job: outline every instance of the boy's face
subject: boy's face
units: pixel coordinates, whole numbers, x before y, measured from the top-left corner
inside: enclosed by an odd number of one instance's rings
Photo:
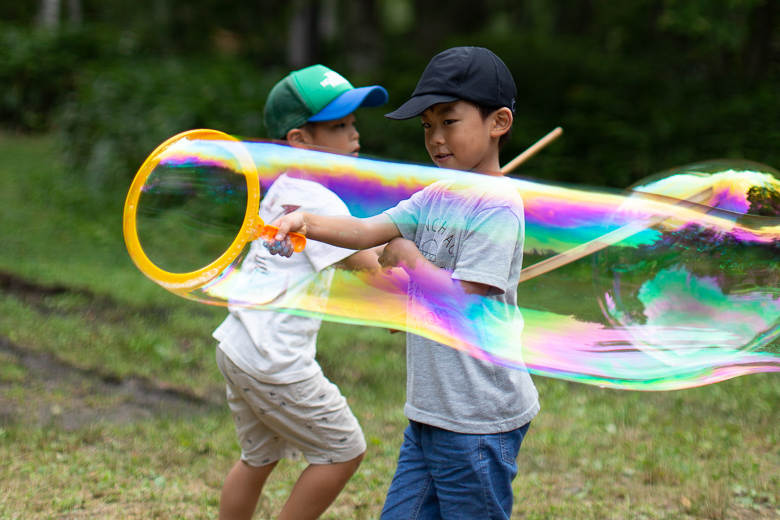
[[[426,110],[421,116],[422,124],[425,134],[425,144],[431,158],[437,166],[444,168],[485,173],[498,171],[498,152],[497,139],[493,139],[491,133],[495,129],[491,117],[484,120],[476,107],[468,102],[459,100],[454,102],[436,104]]]
[[[356,121],[354,114],[350,114],[339,119],[312,123],[300,129],[304,135],[304,141],[308,144],[328,148],[345,152],[349,154],[357,155],[360,149],[359,140],[359,134],[355,126]]]

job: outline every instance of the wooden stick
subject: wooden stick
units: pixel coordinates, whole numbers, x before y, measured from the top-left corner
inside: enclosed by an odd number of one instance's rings
[[[612,231],[600,237],[579,245],[571,249],[523,269],[521,273],[520,282],[523,282],[598,251],[623,240],[653,226],[675,217],[675,210],[669,214],[656,216],[644,221],[628,224]],[[679,211],[685,210],[693,205],[705,202],[712,196],[712,187],[693,194],[686,199],[675,204]]]
[[[557,127],[514,159],[501,168],[501,171],[505,173],[511,172],[524,162],[540,151],[543,148],[559,137],[563,132],[562,127]]]

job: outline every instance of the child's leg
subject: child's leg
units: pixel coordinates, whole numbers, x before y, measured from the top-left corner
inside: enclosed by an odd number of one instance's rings
[[[244,389],[251,392],[251,380],[237,368],[218,347],[216,355],[218,365],[226,381],[226,393],[228,405],[233,417],[238,441],[242,449],[241,459],[231,469],[225,479],[221,493],[219,520],[248,520],[252,518],[265,482],[279,459],[295,455],[292,451],[275,432],[267,427],[259,418],[262,414],[256,402],[256,396],[245,393]]]
[[[278,388],[276,397],[286,404],[280,407],[285,413],[275,414],[276,430],[284,433],[288,441],[298,446],[310,465],[300,475],[279,517],[283,520],[317,518],[329,507],[358,468],[365,454],[366,444],[359,424],[336,385],[330,382],[321,373],[312,378]]]
[[[472,518],[503,520],[510,518],[513,504],[512,482],[517,474],[516,460],[521,444],[529,425],[511,431],[497,434],[461,434],[426,425],[423,431],[423,443],[425,458],[434,480],[443,518]]]
[[[232,412],[242,452],[242,459],[248,463],[245,467],[238,466],[231,470],[237,480],[243,479],[247,486],[263,481],[268,477],[246,468],[265,468],[281,458],[296,459],[301,452],[311,464],[302,474],[283,510],[281,518],[316,518],[330,505],[358,467],[365,453],[366,443],[359,424],[337,386],[328,381],[321,372],[311,378],[294,383],[276,385],[259,382],[239,369],[218,350],[217,361],[227,381],[228,404]]]
[[[250,520],[253,516],[265,482],[277,463],[276,462],[263,466],[257,467],[251,466],[240,460],[235,464],[226,477],[222,490],[220,502],[219,520]]]
[[[311,464],[303,472],[297,481],[278,519],[283,520],[305,520],[318,518],[332,503],[358,468],[364,456],[362,454],[355,458],[342,463],[326,464]]]
[[[400,450],[399,459],[396,471],[390,486],[381,516],[381,520],[434,520],[442,518],[439,507],[438,499],[432,476],[428,468],[422,448],[422,424],[410,420],[410,424],[404,432],[404,440]]]

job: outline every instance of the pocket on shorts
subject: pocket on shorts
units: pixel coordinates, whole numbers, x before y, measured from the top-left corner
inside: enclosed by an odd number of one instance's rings
[[[502,460],[506,463],[515,465],[517,457],[519,454],[520,444],[518,441],[518,437],[522,438],[516,431],[499,433]]]
[[[232,363],[226,355],[221,349],[217,346],[215,355],[218,367],[223,377],[230,385],[234,385],[232,380],[228,374],[228,364]]]
[[[297,409],[305,420],[305,425],[311,435],[320,440],[314,444],[319,447],[303,452],[309,462],[320,463],[342,462],[351,459],[365,451],[365,441],[359,424],[337,386],[320,374],[310,379],[289,385],[291,393],[297,404]]]
[[[526,433],[527,433],[530,423],[517,429],[507,432],[499,433],[501,448],[502,458],[506,463],[515,464],[523,441]]]
[[[308,379],[298,382],[289,385],[298,404],[303,407],[307,407],[316,408],[325,407],[332,411],[346,406],[346,400],[341,393],[338,387],[332,383],[320,372],[320,373]]]

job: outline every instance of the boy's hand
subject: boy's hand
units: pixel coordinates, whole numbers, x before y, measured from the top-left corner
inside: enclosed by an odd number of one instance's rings
[[[293,245],[288,235],[289,232],[297,232],[303,235],[306,235],[306,226],[303,212],[292,212],[276,220],[272,225],[278,228],[278,231],[273,239],[263,241],[263,245],[268,249],[271,254],[283,256],[289,258],[292,254],[294,250]]]
[[[262,243],[268,250],[272,255],[276,255],[283,256],[288,258],[294,253],[294,248],[289,236],[285,236],[281,241],[271,240],[264,240]]]
[[[413,269],[418,259],[423,258],[414,242],[400,237],[396,237],[387,244],[378,259],[379,263],[383,269],[388,270],[397,267]]]

